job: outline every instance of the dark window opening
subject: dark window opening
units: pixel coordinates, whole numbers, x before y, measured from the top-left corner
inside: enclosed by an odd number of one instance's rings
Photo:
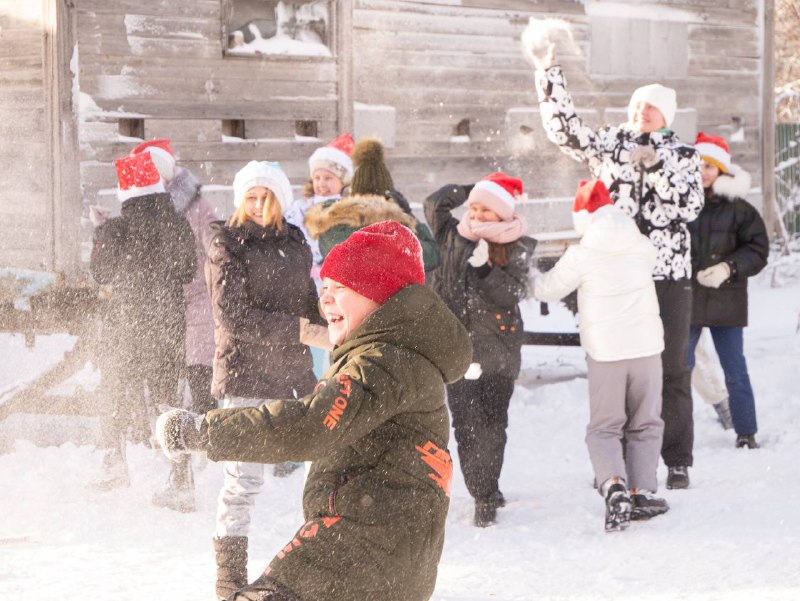
[[[231,120],[222,120],[222,134],[226,136],[244,139],[245,137],[245,120],[233,119]]]
[[[138,118],[123,118],[118,120],[118,131],[121,136],[144,139],[145,135],[144,124],[144,119]]]
[[[308,137],[318,137],[318,122],[314,120],[299,120],[295,122],[295,132],[297,136]]]

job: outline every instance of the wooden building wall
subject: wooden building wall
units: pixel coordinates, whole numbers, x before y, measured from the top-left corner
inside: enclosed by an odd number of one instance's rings
[[[557,48],[577,107],[588,124],[622,123],[631,92],[639,86],[658,81],[677,89],[680,108],[685,108],[685,128],[692,143],[697,129],[730,137],[737,123],[743,126],[744,141],[731,143],[734,160],[744,165],[758,183],[760,176],[760,47],[758,2],[751,0],[708,0],[650,3],[625,0],[603,5],[618,14],[588,15],[583,3],[566,0],[512,1],[472,0],[411,1],[359,0],[355,3],[354,28],[355,101],[394,106],[397,112],[396,146],[392,151],[392,163],[401,185],[417,200],[443,183],[472,181],[494,169],[504,169],[522,176],[531,198],[571,197],[578,180],[587,176],[585,168],[558,152],[546,139],[537,112],[532,70],[521,56],[519,39],[529,17],[562,19],[569,27],[573,40],[560,33]],[[663,52],[667,60],[681,45],[687,49],[685,66],[673,59],[666,73],[633,74],[645,55]],[[639,34],[642,23],[658,23],[670,7],[678,11],[667,16],[676,24],[659,40],[660,28],[648,35]],[[569,212],[557,207],[560,216],[543,215],[553,208],[542,206],[541,229],[569,225]],[[462,118],[471,120],[471,142],[450,142],[454,127]],[[628,46],[610,47],[608,40],[630,40]],[[639,19],[632,23],[620,17],[631,13]],[[591,72],[596,71],[623,71],[618,76]],[[618,31],[604,32],[603,27],[617,27]]]
[[[126,122],[143,119],[143,138],[170,137],[182,163],[196,173],[223,211],[230,208],[229,191],[215,187],[229,185],[236,170],[251,158],[280,160],[298,189],[307,178],[306,159],[320,141],[294,138],[296,120],[317,121],[322,143],[353,126],[357,134],[368,134],[373,126],[391,142],[387,153],[397,186],[415,202],[445,183],[473,181],[500,168],[523,177],[530,196],[541,200],[527,209],[537,230],[558,229],[569,225],[569,211],[550,199],[569,198],[586,169],[563,155],[546,139],[538,117],[532,70],[523,59],[518,40],[530,16],[564,20],[572,37],[558,36],[559,55],[581,114],[591,125],[622,122],[631,91],[655,80],[677,88],[683,128],[691,139],[696,129],[729,136],[741,124],[742,141],[732,143],[733,159],[747,167],[758,183],[761,129],[761,2],[754,0],[706,0],[583,2],[572,0],[338,0],[335,18],[333,58],[224,56],[223,44],[226,0],[173,1],[151,0],[40,0],[0,0],[0,154],[7,165],[0,173],[0,264],[53,269],[65,263],[61,255],[73,256],[69,241],[82,243],[85,263],[93,229],[86,218],[88,204],[101,203],[117,211],[113,162],[141,140],[126,135]],[[223,139],[223,121],[244,120],[248,140]],[[59,6],[57,45],[49,37],[43,6]],[[453,136],[464,119],[469,120],[469,139]],[[369,126],[360,118],[376,108]],[[72,116],[79,130],[73,137],[69,130]],[[642,64],[653,65],[654,76],[642,71]],[[656,26],[663,19],[672,23],[667,29]]]
[[[0,5],[0,164],[0,267],[12,266],[30,269],[46,269],[51,240],[46,226],[48,203],[47,193],[46,126],[42,39],[42,16],[39,5],[25,0],[1,0]]]
[[[350,113],[342,113],[340,100],[349,101],[348,72],[337,50],[333,58],[225,56],[223,45],[223,2],[216,0],[165,3],[159,0],[122,0],[112,3],[101,0],[84,0],[77,5],[81,103],[81,174],[86,202],[99,202],[114,207],[115,199],[97,194],[117,185],[112,160],[129,152],[140,140],[131,139],[120,126],[120,119],[144,119],[144,138],[170,137],[181,164],[192,170],[205,185],[229,185],[236,171],[250,159],[279,160],[295,180],[307,175],[306,159],[319,142],[295,140],[295,122],[299,120],[317,121],[320,139],[333,138]],[[227,120],[244,120],[247,138],[239,141],[223,140],[223,124]],[[350,26],[346,18],[333,21],[339,27]]]

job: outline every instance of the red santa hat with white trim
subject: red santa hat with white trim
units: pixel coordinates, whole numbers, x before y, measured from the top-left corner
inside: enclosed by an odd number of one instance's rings
[[[577,189],[572,211],[573,223],[576,232],[580,235],[584,234],[593,214],[604,206],[613,206],[613,201],[604,183],[600,180],[595,179],[587,181],[580,181],[579,185]]]
[[[354,174],[354,169],[351,155],[355,145],[354,139],[350,133],[344,133],[336,138],[327,145],[316,149],[309,159],[310,175],[313,177],[314,172],[318,169],[326,169],[342,180],[345,184],[349,184]]]
[[[504,221],[512,221],[514,214],[516,201],[525,197],[523,190],[523,181],[501,172],[495,172],[481,179],[472,189],[467,200],[467,204],[478,203],[492,210]]]
[[[722,137],[699,132],[695,141],[695,148],[700,155],[702,160],[714,165],[719,169],[721,173],[728,174],[731,170],[731,156],[728,144]]]
[[[131,152],[131,154],[149,153],[161,177],[167,182],[173,180],[176,160],[171,144],[171,140],[167,139],[155,139],[138,144]]]
[[[118,179],[118,198],[123,202],[130,199],[157,193],[165,193],[164,183],[149,153],[139,153],[130,155],[114,161]]]

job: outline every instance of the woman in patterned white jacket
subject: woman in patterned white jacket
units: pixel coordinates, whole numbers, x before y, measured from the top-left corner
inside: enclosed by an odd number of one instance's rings
[[[689,484],[687,467],[692,465],[693,430],[691,384],[691,374],[686,360],[691,312],[691,269],[690,238],[687,223],[697,218],[704,204],[699,155],[692,147],[681,143],[674,132],[669,129],[676,111],[675,91],[658,84],[647,85],[636,90],[629,103],[627,123],[594,130],[582,123],[574,108],[561,67],[556,64],[554,44],[530,44],[523,37],[523,47],[529,60],[537,67],[536,82],[542,120],[549,139],[571,157],[587,164],[594,178],[603,181],[616,205],[634,219],[641,232],[647,236],[656,248],[657,260],[653,273],[665,335],[665,349],[662,354],[663,370],[663,418],[665,422],[662,456],[669,469],[667,488],[686,488]]]

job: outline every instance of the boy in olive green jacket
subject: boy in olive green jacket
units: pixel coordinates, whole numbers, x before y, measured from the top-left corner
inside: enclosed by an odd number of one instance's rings
[[[332,249],[322,268],[323,288],[320,303],[333,345],[332,364],[311,395],[299,400],[269,400],[257,408],[214,410],[202,416],[175,409],[159,417],[158,437],[167,455],[205,449],[210,459],[273,463],[311,460],[312,466],[304,489],[305,524],[256,581],[233,595],[232,600],[312,601],[427,600],[433,594],[442,547],[453,465],[448,451],[449,419],[445,401],[445,384],[461,378],[471,361],[471,347],[467,331],[434,292],[425,287],[421,246],[410,230],[396,222],[388,221],[366,226]]]

